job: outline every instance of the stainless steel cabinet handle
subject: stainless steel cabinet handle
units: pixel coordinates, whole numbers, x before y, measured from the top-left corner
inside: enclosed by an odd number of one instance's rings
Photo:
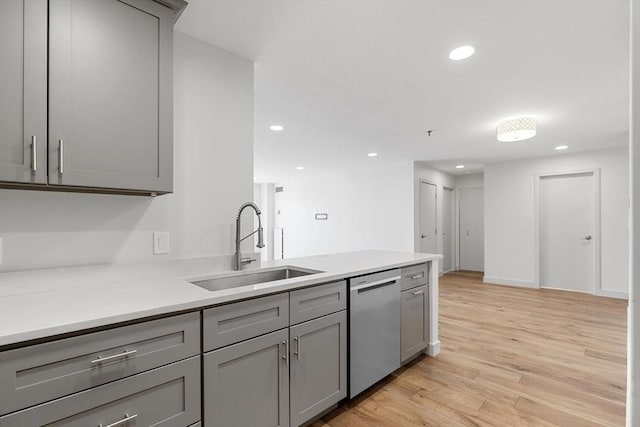
[[[122,419],[113,423],[104,426],[101,424],[99,424],[99,427],[115,427],[136,419],[139,416],[136,414],[133,415],[125,414],[125,418]]]
[[[422,291],[418,291],[412,292],[412,295],[419,295],[424,293],[424,291],[420,290]]]
[[[34,174],[37,170],[37,138],[34,134],[31,138],[31,169]]]
[[[95,359],[90,362],[91,364],[95,364],[107,362],[115,360],[122,358],[125,358],[131,355],[137,354],[137,350],[128,350],[130,351],[125,351],[121,353],[110,356],[104,357],[100,356],[96,359]]]
[[[389,278],[380,280],[368,283],[366,281],[362,282],[358,282],[358,286],[354,286],[350,288],[351,292],[356,290],[361,291],[370,288],[380,287],[380,285],[391,285],[402,278],[399,276]]]
[[[59,139],[59,148],[58,152],[59,156],[59,173],[61,176],[64,172],[64,141],[63,139]]]
[[[301,342],[300,338],[296,336],[294,339],[296,342],[296,352],[293,353],[295,354],[297,360],[300,360],[301,353],[301,346],[300,342]]]
[[[424,277],[424,273],[419,273],[421,274],[414,275],[410,277],[413,280],[419,279],[423,277]]]
[[[284,354],[282,357],[282,358],[285,362],[285,364],[288,364],[288,357],[289,351],[288,340],[286,340],[281,343],[284,345]]]

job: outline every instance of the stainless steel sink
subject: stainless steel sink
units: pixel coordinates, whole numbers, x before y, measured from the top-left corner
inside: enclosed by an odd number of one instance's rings
[[[321,271],[288,266],[280,268],[240,272],[236,274],[195,281],[190,283],[211,291],[215,291],[229,289],[239,287],[271,282],[314,274],[320,273]]]

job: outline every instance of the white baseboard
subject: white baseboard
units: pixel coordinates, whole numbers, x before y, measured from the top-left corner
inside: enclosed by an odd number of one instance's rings
[[[613,298],[622,299],[629,299],[629,294],[625,292],[606,290],[601,290],[596,290],[595,295]]]
[[[437,356],[440,352],[441,345],[439,339],[438,341],[431,343],[429,343],[427,348],[425,351],[426,354],[432,357],[433,357]]]
[[[501,278],[496,277],[484,276],[482,280],[486,283],[501,285],[518,287],[531,288],[539,288],[532,282]]]

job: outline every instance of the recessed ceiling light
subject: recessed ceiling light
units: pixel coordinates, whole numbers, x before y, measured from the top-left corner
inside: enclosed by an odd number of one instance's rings
[[[375,152],[372,152],[367,154],[369,157],[377,157],[378,155],[379,154]]]
[[[462,169],[466,166],[463,165],[456,165],[456,169]]]
[[[449,53],[449,59],[456,61],[462,60],[468,58],[473,55],[475,51],[474,47],[469,45],[464,45],[466,46],[461,46],[454,49]]]
[[[537,124],[536,119],[529,117],[522,117],[520,118],[507,119],[497,124],[496,129],[496,137],[499,142],[517,142],[532,138],[537,134]]]
[[[565,150],[569,148],[567,145],[562,145],[555,147],[555,150]]]
[[[270,130],[278,132],[283,130],[285,128],[281,125],[271,125],[269,128]]]
[[[299,166],[295,168],[298,170],[302,170],[306,169],[302,166]]]

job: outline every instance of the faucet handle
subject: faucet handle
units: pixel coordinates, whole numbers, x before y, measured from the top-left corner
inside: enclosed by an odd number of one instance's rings
[[[240,260],[241,265],[242,264],[248,264],[258,261],[254,258],[246,257],[242,258]]]

